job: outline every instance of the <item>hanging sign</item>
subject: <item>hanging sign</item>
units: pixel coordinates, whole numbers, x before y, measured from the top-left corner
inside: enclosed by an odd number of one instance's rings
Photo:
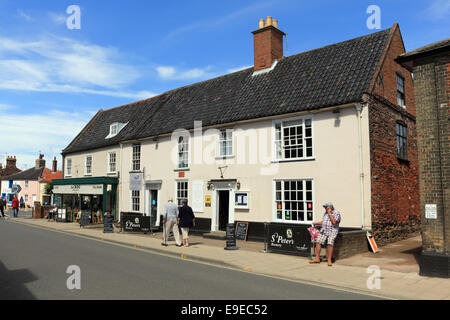
[[[130,190],[133,191],[140,191],[142,188],[142,173],[130,173]]]

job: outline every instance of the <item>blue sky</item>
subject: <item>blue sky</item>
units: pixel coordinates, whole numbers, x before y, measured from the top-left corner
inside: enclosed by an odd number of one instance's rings
[[[251,31],[258,29],[258,19],[270,16],[279,20],[279,28],[289,35],[286,56],[379,31],[368,29],[366,22],[370,15],[366,11],[371,4],[381,8],[381,29],[391,28],[395,21],[399,23],[407,51],[450,37],[450,0],[387,0],[383,1],[347,0],[312,0],[204,1],[161,1],[139,0],[119,1],[93,0],[0,0],[0,135],[1,139],[0,160],[5,165],[5,155],[16,155],[18,168],[25,169],[33,166],[39,152],[45,153],[48,168],[54,156],[61,160],[60,153],[99,109],[106,109],[143,99],[182,86],[208,79],[253,65],[253,38]],[[66,20],[72,15],[65,12],[70,5],[78,5],[81,10],[81,29],[68,30]]]

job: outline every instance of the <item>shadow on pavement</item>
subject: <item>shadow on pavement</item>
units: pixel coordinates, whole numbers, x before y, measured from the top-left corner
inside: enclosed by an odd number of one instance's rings
[[[31,282],[36,281],[38,278],[27,269],[15,270],[8,270],[1,261],[0,263],[0,300],[36,300],[36,297],[26,288],[25,284]]]

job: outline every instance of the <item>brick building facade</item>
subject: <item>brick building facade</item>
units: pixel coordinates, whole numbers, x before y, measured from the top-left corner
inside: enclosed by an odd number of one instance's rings
[[[423,222],[422,238],[423,242],[423,249],[420,264],[420,274],[429,276],[449,277],[450,273],[450,131],[449,123],[450,117],[450,38],[415,50],[400,56],[397,61],[414,72],[415,92],[415,100],[417,111],[417,119],[420,189],[420,205]]]

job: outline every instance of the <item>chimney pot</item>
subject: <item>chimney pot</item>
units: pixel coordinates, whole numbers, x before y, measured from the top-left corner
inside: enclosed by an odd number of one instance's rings
[[[259,29],[260,29],[264,28],[265,24],[265,23],[264,19],[260,19],[259,22]]]
[[[271,16],[267,16],[266,21],[266,26],[271,26],[272,24],[272,17]]]
[[[53,162],[52,171],[53,173],[57,172],[57,161],[55,156]]]
[[[278,28],[278,20],[274,19],[273,22],[273,26],[276,28]]]

